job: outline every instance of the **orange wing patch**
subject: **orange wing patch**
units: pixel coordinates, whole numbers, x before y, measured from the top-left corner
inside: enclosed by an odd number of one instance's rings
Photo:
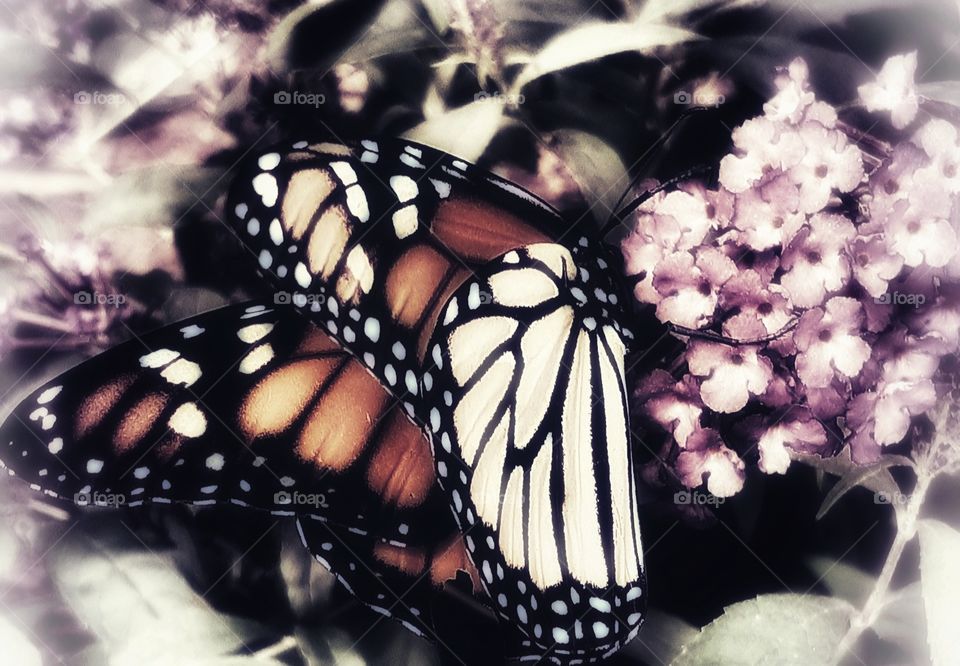
[[[441,587],[448,581],[455,579],[458,572],[463,571],[469,574],[472,582],[474,594],[481,594],[482,588],[479,573],[469,557],[462,535],[456,534],[449,541],[435,552],[432,559],[430,573],[431,581],[436,587]]]
[[[284,224],[294,240],[299,240],[308,228],[321,207],[335,188],[335,184],[328,171],[321,169],[306,169],[295,172],[290,178],[282,204],[282,217]]]
[[[425,500],[435,480],[432,454],[429,445],[420,429],[408,421],[399,411],[395,411],[381,437],[381,442],[373,457],[367,472],[368,485],[388,504],[395,504],[402,508],[417,506]]]
[[[240,427],[249,441],[265,435],[283,432],[292,425],[308,406],[327,379],[346,364],[348,356],[344,353],[339,356],[295,361],[271,372],[252,389],[241,405],[239,415]]]
[[[298,441],[298,452],[303,458],[315,461],[319,466],[341,471],[353,463],[365,448],[376,425],[389,406],[390,396],[362,365],[352,358],[320,397],[306,423]]]
[[[133,383],[135,379],[134,375],[124,375],[114,379],[108,383],[103,385],[85,399],[76,412],[74,424],[74,438],[79,440],[99,425]]]
[[[432,231],[444,245],[462,257],[474,261],[487,261],[519,246],[552,241],[547,236],[511,213],[483,201],[472,199],[449,199],[442,202],[437,210],[432,223]]]
[[[394,319],[407,328],[412,328],[421,320],[434,292],[433,289],[425,289],[426,284],[433,287],[444,283],[444,279],[451,267],[451,262],[436,250],[426,245],[421,244],[413,247],[404,252],[392,267],[386,279],[386,293],[387,301]]]
[[[123,453],[134,447],[149,432],[167,404],[168,396],[158,392],[147,394],[128,410],[120,421],[113,438],[114,448],[119,453]]]

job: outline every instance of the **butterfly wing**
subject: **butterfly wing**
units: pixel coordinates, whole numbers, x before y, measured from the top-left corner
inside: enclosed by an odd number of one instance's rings
[[[331,521],[358,534],[376,534],[379,539],[397,544],[451,529],[441,519],[449,515],[436,487],[430,450],[421,429],[409,421],[394,399],[366,369],[332,339],[289,308],[253,303],[222,308],[156,331],[120,345],[64,373],[23,400],[0,428],[0,462],[15,476],[47,494],[81,504],[127,505],[178,502],[206,505],[224,502],[266,510],[282,515],[304,514]]]
[[[453,157],[403,142],[361,142],[357,148],[300,142],[259,155],[242,170],[227,205],[242,241],[257,256],[262,273],[295,305],[354,352],[403,403],[406,411],[430,429],[440,483],[463,529],[478,528],[465,541],[498,613],[525,637],[519,656],[563,655],[569,648],[596,654],[612,652],[634,635],[642,618],[645,585],[628,439],[623,359],[631,332],[622,326],[623,315],[605,251],[586,236],[573,233],[549,207],[523,191]],[[473,367],[494,390],[473,391],[450,373],[453,366]],[[456,415],[482,428],[464,431],[457,442]],[[538,289],[545,278],[557,294],[546,297]],[[552,388],[539,384],[554,372]],[[461,448],[476,446],[468,461]]]
[[[378,614],[395,619],[416,635],[438,640],[433,609],[438,598],[437,591],[463,572],[471,581],[465,592],[483,596],[478,574],[469,559],[462,535],[455,529],[443,538],[424,542],[410,541],[403,547],[351,532],[331,523],[302,517],[298,521],[298,528],[302,541],[318,562],[328,569],[351,594]]]
[[[575,253],[558,244],[533,245],[507,253],[453,293],[431,343],[431,353],[437,360],[434,385],[426,394],[435,398],[429,421],[440,482],[454,506],[460,527],[470,530],[465,543],[500,616],[518,628],[526,640],[518,654],[526,658],[569,657],[572,648],[595,656],[614,651],[635,636],[643,617],[646,596],[629,430],[624,364],[629,333],[622,328],[618,299],[586,242]],[[482,301],[471,297],[477,291],[488,295]]]
[[[239,170],[228,198],[227,212],[242,243],[250,250],[263,274],[278,289],[277,298],[292,303],[359,357],[403,403],[409,414],[417,414],[419,378],[423,371],[427,340],[449,295],[484,263],[517,246],[550,240],[567,230],[559,216],[548,205],[514,185],[451,156],[419,145],[395,140],[363,141],[354,146],[300,141],[276,147],[247,161]]]

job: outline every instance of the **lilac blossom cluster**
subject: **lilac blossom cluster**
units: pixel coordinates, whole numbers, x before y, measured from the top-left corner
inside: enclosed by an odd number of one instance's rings
[[[875,80],[859,88],[861,105],[868,111],[889,113],[879,119],[900,137],[893,145],[868,140],[839,119],[837,109],[815,97],[805,62],[796,59],[776,77],[776,94],[763,106],[763,113],[733,130],[733,150],[720,161],[717,187],[689,180],[651,196],[637,211],[631,232],[621,243],[627,272],[635,278],[635,298],[655,310],[658,320],[686,328],[714,331],[727,341],[690,336],[674,373],[659,369],[641,379],[635,390],[636,417],[648,431],[664,432],[664,445],[646,475],[655,483],[674,479],[691,489],[702,485],[718,497],[732,496],[743,487],[747,459],[766,473],[784,473],[795,454],[834,455],[846,446],[856,463],[874,462],[889,447],[908,444],[912,423],[935,406],[937,373],[943,358],[957,352],[960,327],[956,225],[960,206],[960,133],[951,122],[920,113],[914,83],[915,53],[891,58]]]

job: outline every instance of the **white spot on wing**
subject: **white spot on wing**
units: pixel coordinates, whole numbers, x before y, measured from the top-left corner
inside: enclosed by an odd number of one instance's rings
[[[254,191],[261,196],[262,203],[267,207],[272,208],[276,204],[278,196],[278,185],[276,179],[272,174],[264,172],[259,174],[253,179],[252,184]]]
[[[190,402],[182,405],[171,415],[168,424],[174,431],[183,436],[192,438],[201,436],[206,430],[207,422],[206,418],[194,402]]]
[[[418,222],[417,208],[413,205],[408,205],[394,212],[392,216],[392,220],[395,232],[398,239],[403,239],[411,235],[417,230]]]
[[[274,351],[269,342],[256,347],[247,354],[239,364],[239,372],[246,374],[250,374],[257,371],[271,361],[274,356]]]
[[[389,183],[391,187],[396,194],[398,199],[401,203],[409,201],[415,198],[418,192],[418,188],[416,182],[410,177],[403,175],[391,176]]]
[[[261,323],[248,325],[238,330],[237,335],[239,339],[246,343],[251,344],[259,340],[269,334],[274,329],[274,323],[265,322]]]
[[[48,403],[56,397],[62,390],[62,385],[52,387],[48,388],[39,395],[37,399],[37,403],[42,405]]]
[[[352,166],[348,162],[340,161],[335,162],[331,162],[330,167],[334,172],[338,179],[345,185],[351,185],[357,182],[357,176]]]
[[[273,152],[261,156],[258,160],[258,166],[265,171],[269,171],[278,166],[281,160],[281,156],[277,153]]]
[[[282,227],[278,218],[274,218],[269,225],[269,234],[272,242],[279,247],[283,241],[283,234]]]
[[[358,218],[360,222],[364,223],[368,221],[370,216],[369,204],[365,194],[360,185],[352,185],[346,189],[346,200],[347,206],[351,214]]]

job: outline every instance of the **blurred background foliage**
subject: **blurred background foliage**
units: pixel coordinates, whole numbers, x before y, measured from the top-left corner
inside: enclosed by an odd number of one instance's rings
[[[730,129],[757,112],[771,91],[772,71],[799,55],[808,62],[819,97],[842,107],[892,53],[917,50],[922,94],[935,101],[959,102],[960,6],[946,1],[833,0],[599,0],[268,0],[5,0],[0,5],[0,292],[3,405],[7,407],[52,374],[130,334],[262,291],[246,258],[219,217],[230,170],[249,151],[292,136],[404,135],[474,160],[542,195],[571,218],[605,222],[631,179],[667,178],[718,159],[729,147]],[[356,605],[306,553],[288,524],[220,509],[78,513],[43,501],[18,483],[0,483],[0,649],[6,663],[155,663],[418,664],[460,663],[452,652],[426,644]],[[614,659],[616,663],[668,663],[699,628],[732,604],[766,592],[829,592],[839,608],[862,599],[890,539],[893,513],[864,490],[854,490],[821,519],[816,516],[830,473],[797,466],[787,477],[755,475],[736,499],[693,515],[654,493],[644,497],[643,524],[654,609],[641,637]],[[860,653],[871,663],[899,663],[926,650],[915,585]],[[489,620],[451,629],[481,663],[492,663],[498,654]],[[124,294],[124,307],[83,308],[63,295],[81,288]],[[934,489],[932,501],[957,525],[960,499],[955,484]],[[763,608],[745,608],[764,617],[767,632],[792,619]],[[686,114],[694,103],[712,107],[707,113]],[[284,103],[298,93],[307,103]]]

